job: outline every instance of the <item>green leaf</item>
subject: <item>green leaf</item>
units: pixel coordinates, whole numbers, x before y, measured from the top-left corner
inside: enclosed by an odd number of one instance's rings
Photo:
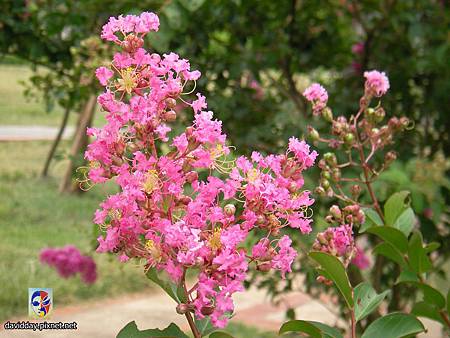
[[[294,320],[286,322],[280,327],[279,333],[280,335],[289,332],[299,332],[308,334],[310,338],[322,338],[322,335],[320,329],[319,329],[315,326],[307,321],[299,320]]]
[[[440,243],[436,242],[432,242],[427,245],[426,245],[424,249],[427,254],[432,252],[436,250],[440,247]]]
[[[216,330],[212,325],[210,319],[210,317],[206,317],[200,320],[195,318],[194,317],[195,324],[198,329],[202,335],[202,336],[206,336]]]
[[[421,233],[419,231],[415,231],[411,237],[409,241],[408,250],[409,263],[414,272],[418,274],[424,273],[428,271],[432,268],[432,265],[423,246],[422,237]]]
[[[387,226],[392,226],[400,215],[407,209],[408,205],[405,201],[408,196],[409,196],[410,192],[408,191],[402,191],[393,194],[386,202],[384,206],[385,221]]]
[[[388,226],[381,226],[377,227],[373,227],[369,228],[366,232],[374,234],[382,239],[386,242],[390,243],[393,247],[397,249],[402,253],[406,253],[408,249],[408,240],[406,236],[399,230],[395,228]]]
[[[373,253],[376,254],[384,256],[392,260],[402,267],[407,269],[407,264],[401,252],[394,247],[390,244],[386,242],[384,242],[379,244],[373,249]]]
[[[121,329],[116,338],[139,338],[160,337],[183,338],[189,338],[176,324],[172,323],[166,328],[162,330],[158,329],[149,329],[142,331],[138,329],[134,320],[126,325],[123,329]]]
[[[310,321],[308,322],[314,325],[321,330],[322,333],[324,338],[344,338],[340,331],[339,330],[335,328],[319,322],[314,321]]]
[[[445,307],[446,301],[444,296],[436,289],[424,283],[420,282],[409,281],[405,281],[404,283],[408,283],[421,290],[423,294],[424,298],[423,300],[427,303],[435,306],[439,309],[441,309]]]
[[[234,337],[227,333],[222,331],[218,331],[211,333],[209,337],[210,338],[234,338]]]
[[[387,290],[378,295],[370,284],[366,282],[364,282],[355,287],[354,292],[355,310],[355,314],[356,322],[364,318],[375,310],[390,292],[390,290]]]
[[[415,216],[414,212],[412,208],[407,208],[397,219],[393,225],[393,227],[398,229],[404,233],[406,237],[408,237],[412,230],[414,226]]]
[[[313,321],[296,320],[292,320],[284,323],[281,327],[279,331],[279,335],[289,332],[299,332],[308,334],[312,338],[323,338],[321,337],[330,338],[343,338],[342,334],[336,329],[325,324]]]
[[[146,274],[147,277],[159,286],[173,299],[178,303],[180,303],[184,301],[184,294],[183,289],[175,284],[168,280],[161,279],[158,274],[157,270],[154,268],[150,268]]]
[[[324,271],[326,271],[327,275],[326,277],[333,281],[343,296],[347,303],[349,308],[352,308],[354,304],[352,296],[352,289],[347,275],[344,267],[341,261],[336,257],[326,253],[320,252],[311,252],[309,255],[312,259],[319,263]]]
[[[425,328],[421,322],[414,316],[408,314],[400,313],[392,313],[380,318],[379,318],[370,324],[366,330],[362,335],[361,338],[381,338],[379,337],[400,338],[405,337],[423,332]]]
[[[360,233],[365,231],[369,228],[375,226],[384,226],[383,222],[381,218],[375,210],[371,208],[363,208],[363,211],[366,217],[366,220],[364,224],[362,224],[359,230]]]
[[[397,279],[396,284],[403,282],[418,282],[419,280],[416,273],[408,270],[403,270]]]
[[[445,325],[445,324],[437,309],[433,306],[427,303],[422,301],[422,302],[415,303],[412,310],[411,313],[417,316],[421,317],[425,317],[441,323]]]

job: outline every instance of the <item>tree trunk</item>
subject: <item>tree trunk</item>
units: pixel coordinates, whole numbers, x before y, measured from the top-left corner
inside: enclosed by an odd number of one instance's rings
[[[49,168],[57,148],[61,140],[66,127],[67,123],[70,113],[70,108],[66,108],[64,114],[63,119],[62,119],[58,133],[52,144],[51,148],[47,156],[43,169],[41,173],[41,177],[47,177]]]
[[[75,170],[76,160],[79,155],[84,151],[88,143],[88,138],[86,134],[86,129],[91,125],[93,117],[95,112],[96,104],[96,99],[95,95],[91,95],[85,105],[80,115],[79,121],[77,126],[69,156],[69,163],[60,185],[59,190],[61,192],[75,192],[78,188],[77,184],[73,179],[73,175]]]

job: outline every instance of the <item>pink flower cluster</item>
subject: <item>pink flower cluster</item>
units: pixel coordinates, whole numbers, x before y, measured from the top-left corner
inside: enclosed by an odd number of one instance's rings
[[[91,284],[95,282],[97,277],[96,269],[96,265],[93,259],[89,256],[82,255],[78,249],[71,245],[60,248],[47,248],[42,250],[40,254],[40,261],[56,269],[60,276],[67,278],[71,277],[79,273],[83,281],[87,284]]]
[[[360,269],[363,270],[367,269],[370,265],[370,261],[363,249],[358,246],[356,246],[356,248],[353,259],[352,258],[351,263]]]
[[[145,262],[145,268],[167,273],[173,282],[185,287],[185,274],[190,268],[197,276],[197,281],[191,289],[186,288],[186,302],[180,308],[193,310],[198,318],[209,316],[216,327],[224,327],[234,308],[232,294],[242,290],[250,263],[262,271],[279,270],[283,276],[291,270],[291,265],[296,256],[289,237],[280,233],[284,227],[293,227],[304,233],[312,231],[307,211],[313,202],[308,191],[301,191],[304,184],[303,171],[313,165],[317,155],[304,141],[291,137],[286,154],[264,156],[256,151],[248,158],[243,156],[235,160],[231,159],[221,121],[214,119],[212,111],[208,111],[205,97],[199,93],[191,101],[186,93],[192,85],[190,81],[199,79],[200,72],[190,70],[189,62],[173,53],[162,55],[150,54],[139,46],[137,24],[125,25],[126,19],[134,23],[137,19],[111,18],[103,30],[103,37],[122,46],[122,52],[115,54],[110,68],[99,68],[96,75],[107,90],[97,98],[99,103],[106,113],[107,124],[100,129],[90,128],[87,133],[95,138],[84,155],[90,164],[88,176],[89,182],[100,183],[113,178],[120,187],[120,192],[107,198],[95,215],[95,221],[105,232],[99,239],[98,252],[115,252],[123,262],[133,257]],[[177,135],[170,126],[180,112],[181,102],[193,109],[193,123]],[[124,40],[117,40],[111,37],[120,25]],[[245,245],[255,236],[262,238],[247,250]]]
[[[337,227],[328,227],[325,231],[318,234],[315,242],[313,245],[313,250],[329,253],[337,257],[343,258],[344,263],[346,266],[353,256],[355,249],[355,245],[353,235],[352,226],[348,224],[344,224]]]
[[[364,76],[366,79],[365,85],[366,91],[369,95],[373,95],[377,97],[381,97],[387,92],[390,87],[388,79],[384,72],[380,72],[376,70],[371,70],[373,71],[368,71],[364,72]]]
[[[109,41],[117,42],[120,40],[116,33],[120,33],[122,37],[128,34],[133,32],[139,34],[144,35],[151,31],[158,31],[159,27],[159,19],[157,15],[153,13],[149,12],[144,12],[137,16],[134,15],[120,16],[118,18],[112,17],[110,18],[108,23],[104,25],[102,30],[101,37]]]
[[[307,100],[313,104],[313,111],[314,115],[317,115],[321,113],[326,106],[328,99],[328,94],[324,87],[317,83],[313,83],[313,84],[304,90],[303,95]]]

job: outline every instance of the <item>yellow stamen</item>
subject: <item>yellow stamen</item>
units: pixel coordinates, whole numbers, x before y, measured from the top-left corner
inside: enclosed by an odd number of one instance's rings
[[[159,262],[161,259],[161,252],[158,246],[156,246],[154,241],[152,240],[147,240],[145,244],[145,248],[151,255],[154,260],[154,261]]]
[[[216,228],[215,228],[212,234],[209,238],[208,241],[208,245],[211,249],[215,251],[221,248],[222,247],[221,238],[221,233],[222,229],[218,227]]]
[[[257,169],[252,169],[248,171],[247,176],[247,180],[252,183],[256,181],[257,178],[258,180],[259,174],[259,173]]]
[[[120,74],[123,77],[117,80],[118,84],[118,90],[128,92],[126,93],[131,94],[132,90],[137,87],[137,77],[134,71],[131,67],[121,71]]]
[[[157,171],[155,170],[149,170],[146,175],[146,179],[144,183],[143,184],[143,189],[146,193],[150,194],[151,193],[156,189],[160,187],[160,183]]]

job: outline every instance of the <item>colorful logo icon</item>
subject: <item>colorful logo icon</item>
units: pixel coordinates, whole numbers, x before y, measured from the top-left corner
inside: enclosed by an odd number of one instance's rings
[[[51,312],[53,304],[53,293],[51,288],[29,288],[28,300],[29,310],[29,316],[33,318],[48,318]]]

